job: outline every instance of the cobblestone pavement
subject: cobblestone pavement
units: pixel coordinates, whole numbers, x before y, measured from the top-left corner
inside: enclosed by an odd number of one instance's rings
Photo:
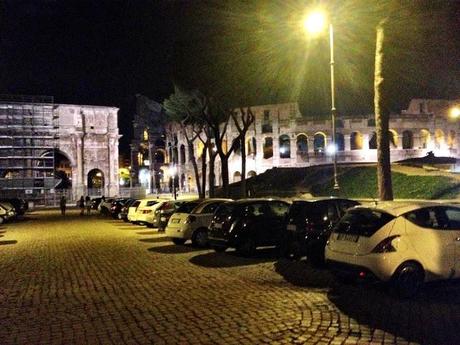
[[[386,295],[381,286],[343,285],[336,282],[326,270],[315,270],[305,262],[291,262],[276,259],[275,250],[260,250],[256,258],[247,259],[238,257],[232,253],[215,253],[209,250],[198,250],[190,246],[175,246],[162,235],[153,230],[94,215],[81,217],[74,211],[64,218],[55,211],[36,211],[21,222],[1,226],[0,253],[0,344],[265,344],[405,344],[409,343],[460,344],[460,284],[454,283],[432,286],[413,301],[398,301]]]

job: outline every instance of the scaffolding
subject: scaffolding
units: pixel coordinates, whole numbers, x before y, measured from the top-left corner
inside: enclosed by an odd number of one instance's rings
[[[54,98],[49,96],[22,96],[0,95],[0,197],[20,197],[39,205],[55,203],[54,189],[59,181],[55,179],[54,173],[55,169],[55,157],[59,142],[59,129],[58,116],[54,111]]]

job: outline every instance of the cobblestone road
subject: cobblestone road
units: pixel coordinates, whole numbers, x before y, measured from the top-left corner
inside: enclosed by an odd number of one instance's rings
[[[29,215],[27,220],[1,226],[0,251],[0,344],[264,344],[406,344],[410,342],[437,344],[460,344],[460,284],[453,283],[430,287],[414,301],[399,301],[387,296],[380,286],[353,286],[337,284],[326,270],[314,270],[305,262],[293,263],[277,259],[273,250],[260,250],[256,258],[248,259],[238,257],[231,253],[215,253],[209,250],[198,250],[189,246],[174,246],[163,235],[149,229],[97,216],[81,217],[74,211],[64,218],[55,211],[40,211]]]

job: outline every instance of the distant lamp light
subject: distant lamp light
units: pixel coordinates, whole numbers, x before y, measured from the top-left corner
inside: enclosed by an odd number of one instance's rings
[[[97,172],[95,176],[100,177],[102,176],[102,173],[101,172]]]
[[[449,112],[449,115],[452,119],[456,119],[460,118],[460,107],[458,106],[451,108]]]
[[[150,162],[147,158],[146,160],[144,160],[143,164],[144,162],[144,166],[150,166]]]
[[[174,177],[176,174],[177,170],[175,166],[173,166],[169,169],[169,173],[171,177]]]
[[[287,153],[286,152],[286,148],[285,147],[281,147],[280,149],[280,153],[283,154]]]
[[[125,184],[125,180],[122,178],[119,179],[119,184],[120,186],[124,186]]]
[[[337,145],[331,144],[327,146],[327,151],[326,149],[327,154],[332,155],[333,155],[338,151],[337,149]]]

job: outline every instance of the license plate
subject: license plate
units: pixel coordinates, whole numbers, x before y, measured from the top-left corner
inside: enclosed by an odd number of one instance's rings
[[[358,242],[359,237],[358,235],[342,233],[339,233],[337,237],[337,240],[340,240],[352,242]]]
[[[296,231],[296,225],[294,224],[288,224],[287,226],[287,230],[290,231]]]
[[[222,227],[222,224],[220,223],[215,223],[214,226],[214,228],[219,229],[223,228]]]
[[[171,223],[179,223],[180,221],[180,219],[173,219],[172,218]]]

